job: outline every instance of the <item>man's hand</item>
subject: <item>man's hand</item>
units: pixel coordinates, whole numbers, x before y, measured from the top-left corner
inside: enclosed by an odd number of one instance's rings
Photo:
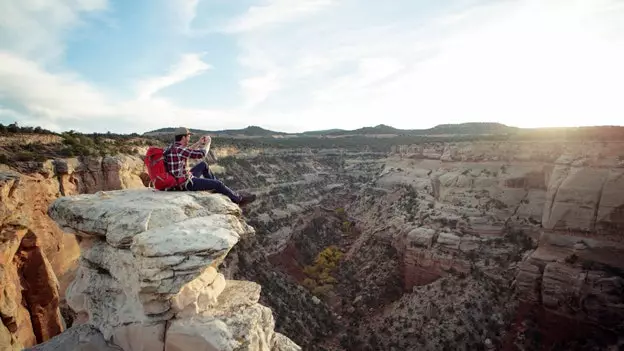
[[[205,135],[200,138],[199,142],[203,148],[205,148],[207,152],[210,148],[211,141],[211,137],[209,135]]]
[[[207,135],[200,137],[200,138],[197,142],[190,146],[191,149],[195,149],[204,148],[207,150],[209,149],[211,141],[211,137],[208,135]]]

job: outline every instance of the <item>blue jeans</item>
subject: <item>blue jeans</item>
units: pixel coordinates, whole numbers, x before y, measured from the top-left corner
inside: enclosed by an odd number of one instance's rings
[[[223,184],[211,171],[207,163],[202,161],[192,168],[190,171],[193,174],[192,181],[186,185],[185,190],[190,191],[194,191],[213,190],[229,197],[232,202],[239,203],[241,199],[240,196]]]

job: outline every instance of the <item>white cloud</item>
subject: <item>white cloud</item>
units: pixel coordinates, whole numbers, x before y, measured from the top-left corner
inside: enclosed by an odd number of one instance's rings
[[[528,127],[562,125],[622,124],[624,101],[618,95],[624,88],[624,11],[621,2],[609,0],[571,2],[563,0],[542,1],[530,0],[492,3],[466,8],[419,22],[411,18],[401,21],[390,19],[385,23],[377,18],[374,25],[366,24],[368,17],[359,18],[353,7],[342,7],[339,12],[332,12],[332,19],[279,28],[275,30],[240,34],[238,40],[243,49],[240,62],[250,70],[249,77],[262,76],[278,70],[279,89],[267,89],[272,95],[260,94],[269,104],[262,107],[267,111],[256,118],[268,124],[286,123],[295,116],[301,124],[298,130],[338,127],[350,128],[381,123],[407,128],[424,128],[438,124],[487,120]],[[295,95],[297,104],[287,103]]]
[[[144,100],[149,99],[157,92],[169,86],[176,84],[193,77],[212,68],[212,66],[202,61],[202,54],[191,53],[182,55],[179,62],[172,66],[167,74],[163,76],[146,79],[138,83],[138,91],[139,99]]]
[[[243,79],[240,84],[244,92],[246,108],[252,108],[266,99],[270,94],[278,90],[280,86],[276,72],[272,72],[265,75]]]
[[[200,0],[178,0],[176,1],[171,1],[169,4],[171,10],[175,17],[181,31],[185,33],[191,33],[192,24],[197,15],[197,8]]]
[[[157,92],[203,73],[212,67],[198,54],[186,54],[159,77],[147,77],[136,84],[136,96],[115,97],[86,79],[66,70],[53,69],[46,59],[63,53],[63,32],[81,23],[81,14],[107,8],[104,0],[59,0],[44,2],[0,2],[0,118],[7,120],[14,118],[51,129],[94,131],[144,131],[165,126],[184,125],[210,129],[243,127],[252,124],[290,131],[333,128],[355,128],[382,123],[404,128],[425,128],[436,124],[487,120],[522,126],[622,124],[624,103],[620,96],[624,87],[624,5],[616,0],[535,0],[488,2],[480,6],[458,6],[438,15],[411,16],[374,10],[354,0],[265,1],[264,5],[252,7],[231,22],[228,28],[239,49],[237,77],[244,101],[235,108],[190,108],[178,105]],[[196,15],[198,0],[186,0],[179,4],[177,16],[188,28]]]
[[[58,69],[64,48],[64,37],[67,31],[83,23],[81,16],[88,12],[102,11],[107,8],[107,0],[47,0],[0,1],[0,52],[0,119],[9,123],[16,121],[25,125],[37,125],[56,131],[71,129],[83,131],[97,131],[108,130],[129,132],[144,131],[168,125],[188,124],[193,125],[200,121],[228,127],[240,121],[230,112],[217,109],[195,109],[181,107],[164,98],[156,96],[156,92],[195,76],[211,68],[209,64],[202,61],[201,54],[183,54],[179,62],[171,67],[165,75],[146,79],[137,83],[138,97],[127,96],[117,97],[67,69]],[[179,9],[189,24],[193,17],[197,1],[187,0]]]
[[[357,69],[354,74],[347,75],[334,79],[331,84],[321,89],[314,92],[314,96],[318,102],[329,102],[335,99],[338,95],[343,99],[356,99],[370,92],[371,89],[376,89],[383,82],[402,70],[406,66],[398,60],[390,57],[373,57],[369,58],[363,58],[358,61],[356,65]]]
[[[448,38],[443,43],[439,54],[417,65],[409,72],[394,81],[378,98],[390,110],[402,116],[400,108],[431,120],[431,125],[440,120],[456,122],[482,120],[495,120],[509,124],[529,127],[607,124],[620,124],[624,105],[616,93],[624,88],[624,67],[620,64],[624,59],[624,47],[602,37],[597,29],[603,18],[595,15],[601,9],[587,2],[574,7],[562,2],[527,2],[522,6],[495,17],[481,26],[463,31]],[[621,39],[624,33],[618,33]]]
[[[278,24],[283,24],[294,21],[315,13],[335,3],[335,0],[265,0],[264,4],[259,6],[252,6],[242,15],[234,19],[225,28],[225,32],[244,32],[257,30],[261,28]]]
[[[33,61],[5,52],[0,52],[0,96],[22,107],[26,112],[47,117],[53,120],[60,118],[82,118],[106,114],[109,110],[106,98],[91,86],[70,73],[50,74]]]
[[[35,62],[9,53],[0,52],[0,92],[0,98],[11,103],[12,108],[6,107],[0,108],[0,117],[10,122],[17,120],[22,124],[38,125],[56,131],[71,129],[82,131],[96,131],[109,128],[115,131],[134,132],[181,124],[196,125],[198,121],[205,123],[211,122],[226,127],[240,122],[232,112],[215,109],[190,109],[177,106],[166,99],[152,96],[148,99],[114,99],[80,77],[66,72],[50,73]],[[147,80],[145,92],[152,92],[180,79],[180,74]],[[187,56],[180,63],[195,61]]]
[[[68,29],[81,24],[80,14],[97,12],[107,10],[107,0],[22,0],[17,1],[5,0],[0,2],[0,50],[9,50],[20,55],[41,61],[56,59],[61,56],[64,50],[63,35]]]

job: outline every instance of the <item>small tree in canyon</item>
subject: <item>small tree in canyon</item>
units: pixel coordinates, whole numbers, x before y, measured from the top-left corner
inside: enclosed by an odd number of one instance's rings
[[[335,211],[336,216],[342,221],[341,226],[341,231],[345,234],[350,235],[348,234],[353,234],[353,231],[355,224],[353,221],[351,221],[346,213],[345,209],[341,207],[342,208],[337,208]]]
[[[304,267],[303,273],[308,277],[303,281],[303,285],[311,291],[316,296],[323,297],[334,288],[334,284],[337,283],[336,279],[331,275],[336,269],[343,254],[337,246],[329,246],[319,253],[313,265]]]

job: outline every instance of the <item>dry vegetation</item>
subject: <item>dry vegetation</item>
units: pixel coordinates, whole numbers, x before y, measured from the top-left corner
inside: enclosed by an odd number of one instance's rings
[[[150,145],[163,145],[163,140],[143,138],[136,133],[127,135],[110,133],[100,133],[84,134],[73,131],[56,133],[37,127],[20,127],[15,123],[8,126],[0,125],[0,163],[15,166],[21,162],[42,162],[48,159],[84,156],[102,156],[121,154],[135,154],[140,153],[141,148]]]

